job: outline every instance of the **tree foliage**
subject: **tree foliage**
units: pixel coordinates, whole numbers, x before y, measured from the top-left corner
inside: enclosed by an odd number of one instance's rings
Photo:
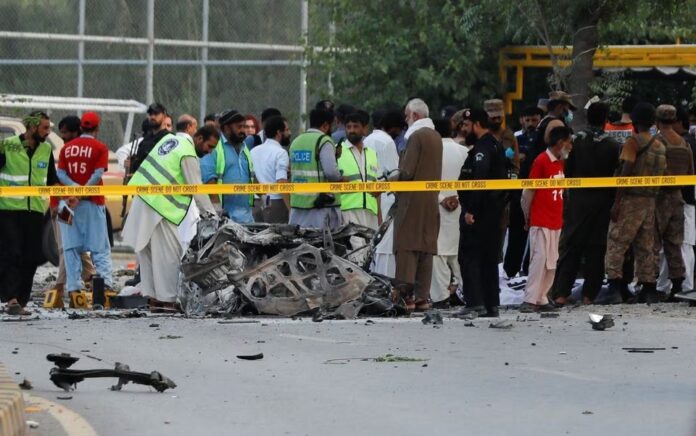
[[[403,103],[409,96],[419,96],[435,107],[454,102],[462,103],[495,96],[499,92],[497,80],[497,45],[503,33],[498,19],[484,12],[484,6],[474,1],[420,0],[375,1],[369,0],[342,1],[338,0],[316,0],[313,7],[328,13],[318,29],[312,28],[310,34],[314,36],[310,41],[314,46],[330,47],[327,51],[312,54],[312,66],[324,72],[324,80],[331,79],[335,95],[342,100],[370,108],[387,103]],[[335,24],[335,32],[327,31],[332,20]],[[329,94],[327,85],[320,93]]]
[[[408,97],[418,95],[436,107],[449,103],[470,103],[478,106],[483,99],[502,95],[498,77],[498,49],[506,45],[515,44],[575,46],[569,67],[562,68],[558,62],[549,78],[549,89],[562,89],[579,94],[581,101],[588,97],[594,77],[592,55],[598,46],[614,44],[673,44],[679,38],[686,42],[695,37],[693,25],[696,20],[696,0],[667,0],[660,2],[648,0],[493,0],[398,0],[388,1],[352,0],[315,0],[311,16],[322,16],[311,29],[312,45],[328,47],[327,51],[311,53],[312,67],[324,74],[314,76],[315,92],[370,108],[388,102],[403,103]],[[612,78],[610,83],[598,84],[595,89],[626,92],[626,86]]]

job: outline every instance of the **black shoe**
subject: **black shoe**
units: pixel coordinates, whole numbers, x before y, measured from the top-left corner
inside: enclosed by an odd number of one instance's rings
[[[448,299],[441,301],[432,303],[431,306],[433,309],[437,309],[442,310],[450,309],[450,304],[449,299]]]
[[[665,298],[661,301],[668,302],[676,302],[680,301],[673,297],[677,294],[682,292],[682,285],[685,278],[679,278],[677,279],[671,279],[672,285],[671,291],[665,295]]]
[[[480,316],[484,316],[488,312],[484,306],[476,306],[474,307],[466,307],[460,310],[456,315],[457,318],[468,319],[473,319]]]
[[[649,305],[659,303],[659,297],[656,288],[656,283],[643,283],[641,294],[645,297],[645,303]]]
[[[624,302],[623,293],[623,279],[609,279],[609,288],[607,293],[603,299],[595,302],[596,304],[605,305],[621,304]]]
[[[496,305],[492,307],[488,308],[487,312],[483,315],[480,315],[480,317],[487,318],[497,318],[501,315],[499,313],[499,309]]]
[[[523,302],[518,308],[521,313],[533,313],[537,312],[537,306],[533,304],[527,302]]]
[[[545,304],[537,306],[536,309],[537,312],[554,312],[558,311],[558,308],[554,305],[550,303]]]

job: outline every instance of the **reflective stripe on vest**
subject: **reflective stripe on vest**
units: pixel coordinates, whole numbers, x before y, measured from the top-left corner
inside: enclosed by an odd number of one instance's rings
[[[225,169],[225,155],[223,146],[222,133],[220,133],[220,139],[214,151],[216,154],[216,166],[217,184],[223,184],[223,177]],[[253,163],[248,147],[242,142],[242,152],[246,158],[247,162],[247,167],[250,177],[250,183],[254,183],[255,179],[255,175]],[[249,205],[253,208],[254,198],[254,194],[249,194]],[[222,203],[222,195],[219,195],[220,202]]]
[[[185,137],[168,134],[159,141],[145,159],[134,175],[128,185],[142,186],[147,185],[181,185],[186,183],[181,166],[182,159],[186,157],[197,157],[194,145]],[[184,219],[192,201],[191,196],[173,194],[164,194],[160,195],[149,195],[139,196],[142,200],[168,221],[178,226]]]
[[[6,161],[4,166],[0,171],[0,187],[19,186],[46,186],[52,147],[47,143],[40,143],[30,159],[19,136],[13,136],[3,140],[3,147]],[[8,197],[0,197],[0,210],[19,211],[30,211],[44,213],[47,207],[46,200],[42,197],[10,196]]]
[[[320,132],[313,131],[302,133],[293,140],[289,150],[290,164],[290,179],[292,183],[313,183],[326,181],[323,173],[320,169],[319,157],[317,155],[319,146],[328,142],[332,147],[336,147],[331,137]],[[291,207],[302,209],[311,209],[315,208],[314,204],[319,194],[313,193],[294,194],[290,194]],[[335,207],[340,205],[340,197],[336,194],[334,204],[327,205],[324,207]]]
[[[351,148],[344,141],[341,156],[338,161],[338,167],[343,173],[345,179],[350,182],[373,182],[377,180],[378,168],[378,163],[376,153],[372,148],[363,147],[364,161],[364,169],[365,179],[361,174],[358,161]],[[367,209],[377,215],[378,211],[377,199],[369,193],[363,192],[358,192],[354,193],[345,193],[341,195],[341,210]]]

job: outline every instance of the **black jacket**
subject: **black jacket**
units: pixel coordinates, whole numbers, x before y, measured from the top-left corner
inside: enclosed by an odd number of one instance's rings
[[[476,180],[503,179],[507,178],[506,161],[504,149],[491,133],[487,133],[480,138],[469,152],[460,175],[460,180]],[[470,213],[475,216],[480,216],[492,208],[498,209],[502,207],[505,201],[506,195],[505,191],[471,190],[473,191],[459,191],[458,195],[462,209],[462,220],[465,213]]]

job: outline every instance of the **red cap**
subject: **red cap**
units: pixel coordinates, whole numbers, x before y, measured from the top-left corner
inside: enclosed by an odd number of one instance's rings
[[[90,129],[88,130],[94,129],[99,126],[100,120],[99,115],[95,112],[87,112],[82,115],[81,122],[81,127],[84,129]]]

